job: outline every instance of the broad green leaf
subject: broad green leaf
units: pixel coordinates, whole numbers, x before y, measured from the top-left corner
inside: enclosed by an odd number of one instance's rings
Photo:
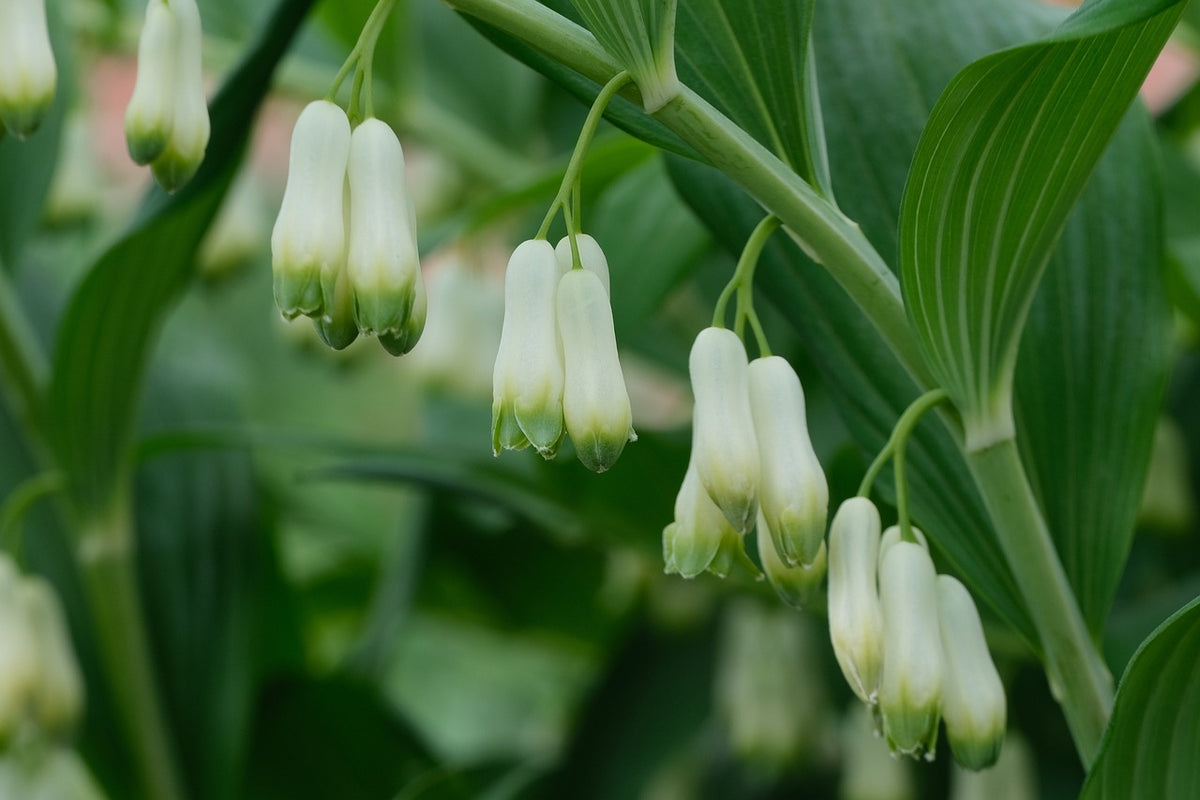
[[[675,33],[677,0],[572,0],[592,32],[605,49],[632,77],[642,97],[644,106],[648,112],[656,111],[679,93],[679,83],[675,65]]]
[[[1114,157],[1106,157],[1090,182],[1054,254],[1030,313],[1016,367],[1016,416],[1023,459],[1084,616],[1093,634],[1099,637],[1122,574],[1133,533],[1171,360],[1168,343],[1172,320],[1164,289],[1161,185],[1153,138],[1141,109],[1120,128],[1113,143]]]
[[[145,366],[157,328],[191,277],[195,252],[228,187],[241,154],[256,109],[267,90],[275,66],[286,51],[313,0],[280,0],[260,37],[211,103],[212,134],[204,164],[190,184],[174,197],[152,189],[133,228],[109,248],[94,265],[75,292],[59,330],[49,401],[49,420],[53,446],[77,504],[83,509],[102,510],[115,486],[127,476],[131,434]]]
[[[1073,205],[1153,62],[1179,18],[1184,4],[1175,0],[1094,0],[1073,15],[1048,38],[987,56],[960,72],[943,92],[931,115],[914,157],[901,208],[899,261],[903,294],[911,323],[937,381],[947,390],[962,416],[968,450],[979,449],[1014,435],[1012,383],[1021,331],[1040,279]]]
[[[686,85],[700,93],[820,191],[832,196],[817,84],[817,75],[810,45],[815,3],[810,0],[765,0],[755,3],[753,13],[746,13],[745,0],[692,0],[681,5],[677,36],[681,77]]]
[[[1125,800],[1129,798],[1154,798],[1158,800],[1189,800],[1200,795],[1200,727],[1200,675],[1195,668],[1200,659],[1200,597],[1174,614],[1146,639],[1130,663],[1118,687],[1113,714],[1083,790],[1080,800]]]

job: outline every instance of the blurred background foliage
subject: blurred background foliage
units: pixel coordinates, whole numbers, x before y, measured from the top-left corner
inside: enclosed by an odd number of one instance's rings
[[[210,799],[565,798],[877,798],[1066,797],[1084,777],[1036,660],[1020,636],[993,615],[984,621],[1010,695],[1010,738],[999,768],[966,778],[943,752],[929,766],[890,759],[837,673],[821,606],[794,612],[753,579],[665,578],[659,548],[690,446],[686,353],[732,267],[743,219],[714,224],[713,204],[737,190],[707,187],[692,166],[606,126],[585,167],[584,227],[605,247],[612,270],[614,317],[641,435],[610,474],[591,476],[566,452],[550,463],[528,452],[490,455],[490,362],[499,332],[502,268],[512,246],[532,233],[553,194],[587,108],[571,94],[505,54],[436,0],[402,1],[381,42],[375,70],[377,106],[406,142],[430,296],[430,327],[414,354],[396,361],[362,340],[338,355],[323,349],[305,320],[283,323],[272,302],[268,238],[284,181],[289,127],[305,101],[323,94],[373,5],[369,0],[318,2],[279,66],[242,163],[235,143],[225,155],[238,172],[210,228],[203,215],[184,223],[204,245],[179,257],[180,293],[166,292],[150,323],[145,385],[132,387],[138,574],[159,686],[188,797]],[[63,85],[53,117],[30,142],[0,141],[0,264],[44,354],[53,354],[72,295],[112,242],[163,200],[124,156],[120,120],[131,86],[141,2],[50,2]],[[1129,564],[1104,633],[1110,668],[1118,676],[1139,642],[1169,613],[1200,592],[1196,505],[1200,482],[1200,90],[1187,49],[1200,27],[1183,31],[1174,55],[1188,65],[1155,121],[1164,177],[1170,298],[1175,312],[1171,376]],[[76,747],[111,799],[136,797],[130,751],[106,686],[63,515],[49,501],[14,510],[3,544],[60,589],[90,691]],[[815,448],[831,479],[831,506],[853,493],[869,455],[848,432],[844,399],[830,389],[804,343],[815,329],[772,304],[774,291],[761,307],[774,349],[790,357],[804,381]],[[201,0],[208,75],[217,87],[272,16],[274,3]],[[29,438],[16,393],[0,402],[0,499],[39,474],[42,442]],[[844,193],[899,192],[910,150],[862,152],[884,188],[852,185]],[[142,239],[125,256],[127,282],[163,269],[161,243]],[[96,381],[127,372],[136,355],[114,350],[88,366]],[[852,91],[823,60],[827,91]]]

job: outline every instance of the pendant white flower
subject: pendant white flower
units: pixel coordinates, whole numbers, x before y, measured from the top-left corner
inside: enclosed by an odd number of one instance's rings
[[[271,240],[275,300],[282,314],[289,319],[301,314],[319,316],[325,313],[322,291],[322,276],[336,287],[336,276],[344,267],[345,253],[344,188],[352,132],[345,113],[338,105],[322,100],[309,104],[300,115],[293,130],[287,183]]]
[[[60,604],[52,587],[40,578],[22,578],[19,590],[19,605],[27,621],[38,663],[38,680],[30,698],[33,717],[42,730],[49,732],[68,733],[78,720],[83,706],[83,683]]]
[[[867,498],[854,497],[842,502],[830,527],[828,558],[828,605],[830,636],[836,658],[848,683],[857,696],[868,704],[876,703],[883,658],[883,615],[877,588],[877,559],[880,540],[881,521],[875,505]]]
[[[164,152],[171,134],[174,120],[173,96],[176,82],[176,54],[180,47],[180,23],[165,0],[150,0],[147,6],[138,49],[138,67],[133,94],[125,112],[125,130],[127,147],[134,162],[141,165],[150,164]]]
[[[556,310],[559,269],[552,245],[543,240],[530,240],[519,245],[510,258],[505,278],[505,310],[500,343],[493,374],[492,438],[494,455],[502,449],[519,449],[532,444],[544,458],[552,458],[556,453],[564,433],[562,400],[564,387],[564,374],[558,340]]]
[[[663,530],[665,573],[676,573],[689,580],[707,570],[723,578],[728,574],[741,546],[741,536],[730,524],[721,510],[714,504],[702,485],[693,460],[689,464],[674,506],[674,521]]]
[[[750,403],[761,466],[758,499],[776,554],[789,566],[813,563],[823,545],[828,506],[828,486],[810,439],[806,423],[804,394],[798,377],[788,361],[778,355],[756,359],[749,364],[748,373]]]
[[[171,0],[171,10],[178,21],[178,47],[171,102],[172,124],[166,147],[151,163],[152,171],[160,185],[168,192],[174,192],[190,181],[203,161],[210,135],[210,121],[203,83],[201,46],[203,36],[199,11],[194,0]]]
[[[823,540],[809,563],[793,566],[784,562],[776,551],[767,521],[760,506],[757,527],[757,545],[763,572],[779,597],[787,604],[799,609],[806,608],[819,589],[827,568],[827,553]]]
[[[743,343],[733,331],[709,326],[697,336],[690,353],[689,368],[695,403],[693,421],[694,428],[692,457],[704,488],[735,529],[742,533],[747,532],[756,519],[760,466],[759,455],[750,406],[748,387],[748,363]]]
[[[388,353],[394,356],[402,356],[412,351],[420,339],[425,328],[427,317],[428,302],[427,291],[422,280],[419,277],[414,286],[412,305],[408,317],[400,329],[391,333],[380,334],[378,338],[381,344]]]
[[[576,237],[576,246],[579,252],[582,269],[593,272],[600,278],[606,294],[611,296],[609,267],[606,257],[596,240],[591,235],[579,233]],[[559,266],[561,274],[566,275],[574,266],[573,254],[569,236],[561,239],[555,247],[555,253]]]
[[[992,766],[999,756],[1006,729],[1006,700],[1004,688],[990,655],[980,619],[970,593],[959,581],[947,574],[937,577],[937,605],[944,673],[942,709],[948,739],[956,760],[967,769],[980,770]]]
[[[633,429],[631,407],[618,355],[608,296],[598,274],[585,269],[571,269],[560,279],[557,294],[557,316],[565,373],[563,408],[565,427],[575,447],[578,459],[593,472],[604,472],[617,461],[627,442],[637,440]]]
[[[418,283],[422,282],[415,230],[415,216],[407,192],[404,157],[401,145],[391,127],[376,118],[361,123],[352,133],[348,165],[350,204],[349,246],[347,264],[357,322],[362,333],[393,337],[403,332],[412,312]]]
[[[938,621],[936,574],[928,552],[919,544],[899,540],[887,550],[879,573],[879,590],[883,612],[884,634],[883,661],[879,699],[885,737],[893,750],[908,755],[933,758],[939,724],[943,686],[943,669]]]
[[[0,135],[5,129],[21,139],[33,133],[43,120],[53,101],[56,91],[57,71],[48,33],[44,0],[1,0],[0,5]]]
[[[39,673],[36,640],[20,600],[21,577],[9,558],[0,552],[0,641],[3,645],[0,649],[0,751],[30,713],[30,699],[37,685]]]

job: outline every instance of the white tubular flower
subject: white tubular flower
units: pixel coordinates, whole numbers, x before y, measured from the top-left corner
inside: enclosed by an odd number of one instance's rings
[[[693,424],[694,430],[692,455],[703,486],[737,531],[744,534],[755,521],[760,470],[759,455],[749,401],[746,353],[742,342],[734,332],[724,328],[708,327],[697,336],[690,353],[689,368],[695,401]]]
[[[828,569],[828,603],[830,636],[836,658],[849,685],[858,697],[870,705],[876,702],[883,657],[883,615],[877,588],[877,554],[879,549],[881,521],[877,510],[868,498],[854,497],[843,502],[835,515],[829,534]]]
[[[33,716],[42,729],[60,734],[69,731],[78,720],[83,704],[83,683],[62,611],[55,592],[44,580],[37,578],[22,579],[19,589],[19,603],[28,623],[37,654],[39,678],[31,698]]]
[[[36,639],[20,601],[20,586],[22,579],[7,556],[0,553],[0,644],[0,708],[0,750],[29,714],[32,696],[38,683],[40,669]]]
[[[347,261],[359,329],[364,333],[395,336],[405,328],[412,309],[417,284],[421,279],[415,228],[410,225],[413,216],[406,186],[405,165],[401,144],[390,126],[376,118],[361,123],[352,134],[348,167],[351,218]]]
[[[883,610],[884,632],[883,664],[879,694],[879,704],[883,719],[884,734],[893,750],[916,757],[922,755],[931,760],[934,755],[940,715],[943,684],[943,670],[938,622],[936,574],[928,552],[918,544],[900,540],[888,549],[879,574],[880,596]]]
[[[977,610],[969,592],[959,581],[947,574],[937,577],[937,605],[944,673],[942,712],[946,723],[947,737],[956,760],[967,769],[980,770],[992,766],[999,756],[1006,729],[1006,700],[1004,688],[991,658]]]
[[[586,269],[572,269],[560,279],[557,294],[557,315],[565,372],[563,412],[566,429],[574,444],[579,460],[589,469],[597,473],[607,471],[618,459],[626,443],[637,438],[632,426],[632,411],[618,355],[609,300],[599,276]]]
[[[798,377],[787,360],[777,355],[755,359],[748,366],[749,397],[761,468],[758,498],[776,554],[789,566],[812,563],[823,544],[828,507],[828,486],[810,439],[806,423],[804,394]]]
[[[582,269],[593,272],[599,277],[604,288],[606,295],[611,295],[609,269],[607,259],[599,245],[593,237],[587,234],[576,234],[576,245],[579,251]],[[569,236],[561,239],[555,247],[555,253],[559,266],[561,274],[566,275],[574,266],[573,256]]]
[[[177,54],[180,48],[181,33],[179,21],[165,0],[149,0],[139,41],[138,54],[138,67],[134,90],[125,114],[125,130],[127,147],[132,159],[140,165],[150,164],[166,150],[174,122],[173,96],[176,88]]]
[[[689,580],[709,569],[720,577],[727,575],[741,545],[741,536],[731,526],[721,511],[712,501],[703,487],[693,461],[690,462],[674,506],[674,521],[664,529],[664,552],[665,572],[678,574]]]
[[[175,16],[178,26],[178,50],[172,57],[176,60],[171,97],[171,128],[165,149],[151,162],[152,170],[159,184],[168,192],[174,192],[191,180],[204,158],[210,134],[210,121],[203,83],[201,45],[203,36],[199,12],[194,0],[170,0],[170,12]]]
[[[517,247],[509,261],[505,282],[505,310],[499,349],[493,374],[492,438],[494,455],[502,449],[519,449],[531,444],[548,460],[556,454],[564,432],[562,399],[564,386],[564,374],[559,347],[556,317],[556,301],[559,273],[553,247],[544,240],[529,240]]]
[[[282,314],[289,319],[301,314],[318,317],[324,313],[321,279],[323,275],[336,276],[343,268],[345,256],[345,230],[343,198],[351,138],[350,126],[344,111],[332,102],[321,100],[309,104],[300,115],[293,130],[287,184],[271,239],[275,300]]]
[[[56,90],[57,70],[49,39],[44,0],[3,0],[0,4],[0,131],[7,129],[20,139],[34,132],[43,120],[53,101]]]
[[[760,507],[757,528],[757,544],[763,572],[778,595],[785,603],[799,609],[805,608],[817,593],[827,568],[827,556],[824,541],[820,542],[816,553],[808,564],[792,566],[785,563],[776,552],[768,524]]]

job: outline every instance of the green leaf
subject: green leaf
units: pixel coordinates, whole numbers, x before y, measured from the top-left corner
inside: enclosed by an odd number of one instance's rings
[[[679,84],[675,64],[675,33],[677,0],[572,0],[594,35],[609,54],[633,77],[648,112],[655,112],[679,93]]]
[[[275,67],[286,51],[313,0],[280,0],[260,37],[211,103],[212,134],[205,161],[190,184],[174,197],[153,189],[132,228],[100,257],[75,292],[59,329],[49,400],[51,441],[74,498],[82,509],[102,510],[116,485],[127,478],[132,431],[145,365],[159,326],[192,275],[196,250],[225,194],[242,153],[254,112],[266,93]]]
[[[1111,156],[1106,156],[1089,184],[1051,260],[1029,316],[1016,367],[1016,413],[1022,457],[1080,607],[1093,635],[1099,637],[1120,581],[1132,538],[1171,361],[1169,344],[1172,319],[1164,288],[1161,185],[1153,138],[1145,114],[1139,109],[1118,131]]]
[[[815,65],[810,44],[815,3],[810,0],[764,0],[755,4],[753,13],[746,13],[745,0],[693,0],[681,6],[677,37],[681,77],[686,85],[700,93],[820,191],[832,197]]]
[[[903,294],[911,322],[936,379],[949,392],[962,417],[969,451],[1013,436],[1012,385],[1020,334],[1039,281],[1075,201],[1183,10],[1183,2],[1164,0],[1094,0],[1068,19],[1054,34],[1036,43],[1012,48],[980,59],[956,75],[935,106],[914,157],[901,208],[899,261]]]
[[[1122,800],[1139,797],[1167,800],[1189,800],[1200,795],[1200,724],[1200,675],[1195,668],[1200,659],[1200,597],[1169,618],[1143,643],[1129,665],[1118,688],[1113,714],[1081,795],[1081,800]]]

